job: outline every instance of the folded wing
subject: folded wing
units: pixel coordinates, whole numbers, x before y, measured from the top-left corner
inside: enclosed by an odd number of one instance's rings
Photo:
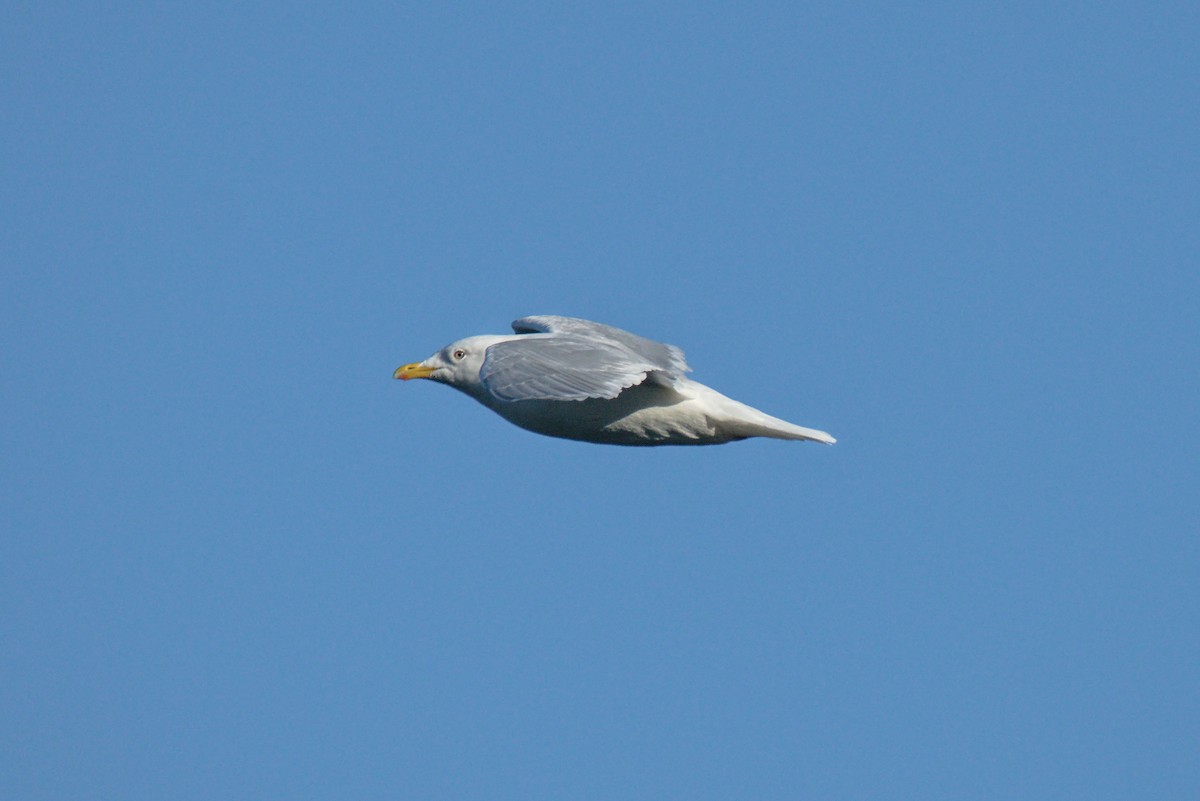
[[[657,369],[676,377],[690,371],[681,348],[648,339],[618,328],[578,318],[547,315],[522,317],[511,324],[517,334],[568,334],[624,347],[631,353],[651,364]]]
[[[569,334],[543,334],[517,338],[492,345],[487,350],[480,372],[481,382],[491,395],[503,401],[542,400],[566,401],[593,398],[615,398],[626,388],[641,383],[649,373],[659,370],[658,366],[617,344]]]

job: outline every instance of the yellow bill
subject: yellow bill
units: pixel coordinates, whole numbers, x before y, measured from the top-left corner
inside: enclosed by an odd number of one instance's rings
[[[427,378],[434,372],[435,368],[427,366],[421,363],[410,363],[397,368],[393,376],[395,379],[408,380],[416,378]]]

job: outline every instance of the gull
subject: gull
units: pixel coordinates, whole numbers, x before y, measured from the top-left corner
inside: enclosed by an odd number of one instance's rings
[[[718,444],[755,437],[835,443],[835,439],[826,432],[795,425],[739,402],[684,376],[690,369],[680,348],[653,341],[614,327],[577,318],[543,315],[524,317],[511,323],[515,334],[471,336],[449,344],[425,360],[400,366],[394,373],[394,379],[430,379],[462,391],[517,426],[544,435],[594,443],[637,446]]]

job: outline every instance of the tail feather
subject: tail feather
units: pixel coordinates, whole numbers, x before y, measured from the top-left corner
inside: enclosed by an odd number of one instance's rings
[[[765,421],[737,421],[733,424],[748,436],[758,436],[789,440],[808,440],[820,442],[829,445],[835,444],[837,440],[826,432],[796,425],[764,414]]]
[[[728,416],[720,422],[720,426],[739,436],[749,437],[754,436],[791,440],[810,440],[832,445],[838,440],[826,432],[793,424],[767,414],[747,405],[723,396],[727,403],[722,404]]]

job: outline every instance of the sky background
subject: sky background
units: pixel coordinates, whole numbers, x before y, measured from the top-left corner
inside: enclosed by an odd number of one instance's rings
[[[1195,3],[830,4],[122,4],[12,3],[0,10],[0,672],[0,796],[10,799],[1194,799],[1200,796],[1200,325],[1200,14]],[[699,381],[774,415],[835,434],[836,447],[758,440],[706,448],[625,449],[549,439],[520,430],[446,386],[392,381],[392,370],[465,335],[507,332],[510,320],[532,313],[585,316],[683,347]]]

